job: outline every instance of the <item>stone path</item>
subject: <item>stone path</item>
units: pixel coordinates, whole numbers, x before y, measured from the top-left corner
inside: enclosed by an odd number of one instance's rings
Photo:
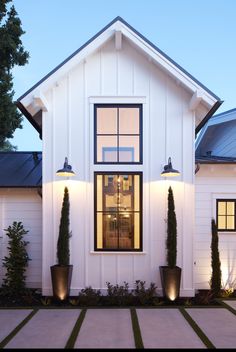
[[[154,308],[134,308],[131,318],[131,310],[127,308],[97,308],[84,310],[75,308],[69,309],[40,309],[36,311],[28,309],[0,309],[0,348],[51,348],[64,348],[69,346],[80,349],[93,348],[99,349],[110,348],[121,348],[132,349],[141,345],[145,348],[157,348],[161,349],[170,348],[208,348],[207,342],[204,336],[208,338],[213,347],[220,348],[236,348],[236,311],[231,310],[236,308],[236,301],[223,301],[230,307],[231,311],[226,307],[212,308],[187,308],[183,309],[158,307]],[[134,323],[134,313],[136,318]]]

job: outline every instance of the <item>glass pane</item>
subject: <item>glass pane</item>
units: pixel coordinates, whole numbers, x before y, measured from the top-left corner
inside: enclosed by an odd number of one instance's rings
[[[97,136],[97,162],[117,162],[117,137],[115,136]]]
[[[97,247],[98,249],[102,249],[103,247],[103,217],[102,213],[97,213]]]
[[[234,228],[234,216],[227,216],[227,229],[229,230],[233,230]]]
[[[100,175],[95,176],[97,177],[97,211],[102,211],[103,209],[103,203],[102,205],[103,199],[103,188],[102,181],[103,183],[102,179],[103,177],[104,176]]]
[[[227,202],[227,215],[235,215],[235,203],[233,202]]]
[[[130,108],[126,107],[128,108],[119,108],[119,134],[139,134],[140,129],[139,126],[139,108]]]
[[[97,108],[97,134],[117,134],[117,108]]]
[[[140,177],[139,175],[135,175],[134,178],[134,209],[135,211],[139,211],[140,209]]]
[[[218,214],[221,215],[226,215],[226,202],[220,201],[218,203]]]
[[[222,229],[222,230],[226,229],[226,217],[224,216],[218,216],[218,229]]]
[[[139,144],[139,136],[120,136],[119,139],[119,162],[138,162],[140,161]]]
[[[134,213],[134,249],[140,249],[140,214],[138,213]]]
[[[125,212],[123,214],[123,212],[119,214],[119,248],[122,249],[133,249],[133,242],[134,238],[133,229],[133,216],[131,213]]]
[[[103,240],[104,248],[107,249],[111,248],[113,249],[117,249],[118,247],[118,233],[117,229],[118,225],[117,226],[118,222],[117,214],[105,214],[103,215],[104,227],[104,233]]]

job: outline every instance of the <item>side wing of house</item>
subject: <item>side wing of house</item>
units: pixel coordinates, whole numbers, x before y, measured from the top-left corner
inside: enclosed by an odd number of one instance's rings
[[[168,57],[120,18],[117,18],[89,42],[19,99],[18,106],[36,122],[35,116],[41,117],[43,145],[43,266],[42,273],[44,294],[51,294],[50,266],[56,262],[56,246],[62,199],[64,186],[68,186],[70,195],[71,253],[71,262],[74,266],[72,282],[72,292],[77,293],[80,289],[90,285],[94,288],[106,289],[106,282],[119,283],[128,282],[131,287],[136,280],[153,281],[160,287],[159,266],[166,263],[166,220],[168,186],[172,186],[175,198],[178,228],[178,263],[183,269],[181,295],[186,296],[194,295],[193,272],[194,194],[194,149],[195,129],[206,120],[220,104],[220,100]],[[62,165],[66,156],[77,175],[72,179],[59,179],[55,173]],[[175,180],[163,179],[160,175],[170,156],[173,164],[182,174]]]
[[[195,249],[195,278],[196,288],[209,288],[209,283],[211,275],[211,219],[214,218],[217,223],[219,238],[219,247],[222,275],[222,282],[223,288],[231,289],[235,289],[236,285],[236,190],[236,147],[235,142],[236,114],[236,110],[234,109],[214,116],[210,119],[206,128],[197,147],[196,156],[196,160],[199,170],[196,175],[196,214]]]
[[[26,283],[27,287],[36,288],[41,288],[42,284],[42,215],[41,180],[42,173],[41,166],[41,153],[31,152],[0,152],[0,163],[5,167],[1,167],[0,174],[0,238],[0,262],[6,256],[8,256],[8,243],[9,239],[6,235],[5,229],[12,225],[14,221],[21,222],[28,232],[23,239],[28,242],[26,249],[30,259],[26,272]],[[0,282],[1,284],[5,274],[5,270],[1,264],[0,269]]]

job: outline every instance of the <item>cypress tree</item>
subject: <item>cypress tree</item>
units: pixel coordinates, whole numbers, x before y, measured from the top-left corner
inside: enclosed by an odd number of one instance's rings
[[[217,227],[214,219],[212,219],[211,224],[212,235],[211,246],[211,259],[212,273],[210,282],[211,288],[212,291],[215,296],[219,295],[221,288],[221,265],[218,247],[218,241],[219,243]]]
[[[168,192],[168,204],[167,225],[167,239],[166,243],[167,249],[167,265],[172,268],[176,267],[177,247],[177,223],[176,219],[175,208],[173,192],[171,187],[169,187]]]
[[[26,249],[28,242],[23,240],[24,235],[28,233],[24,228],[21,222],[13,222],[12,226],[10,226],[5,230],[6,234],[9,238],[9,244],[8,249],[9,253],[8,257],[5,256],[3,260],[3,265],[6,269],[5,277],[3,280],[3,286],[4,290],[8,295],[13,296],[17,296],[23,293],[25,289],[25,273],[29,258]]]
[[[71,235],[69,229],[69,194],[68,189],[66,186],[64,190],[64,195],[61,212],[61,216],[59,229],[59,233],[57,245],[57,252],[58,264],[61,265],[69,265],[70,254],[69,247],[69,239]]]
[[[7,4],[13,0],[0,0],[0,149],[4,147],[4,142],[6,142],[7,138],[12,138],[16,128],[22,128],[22,116],[16,107],[13,101],[14,92],[13,87],[13,77],[11,73],[12,70],[15,65],[24,66],[28,61],[29,53],[25,51],[21,41],[21,37],[24,33],[21,27],[21,22],[13,5],[8,9]]]

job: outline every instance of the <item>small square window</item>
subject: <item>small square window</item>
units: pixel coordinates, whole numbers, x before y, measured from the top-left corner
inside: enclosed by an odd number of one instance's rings
[[[217,227],[219,231],[226,231],[224,232],[236,231],[236,227],[235,206],[236,200],[218,199],[217,202]]]

